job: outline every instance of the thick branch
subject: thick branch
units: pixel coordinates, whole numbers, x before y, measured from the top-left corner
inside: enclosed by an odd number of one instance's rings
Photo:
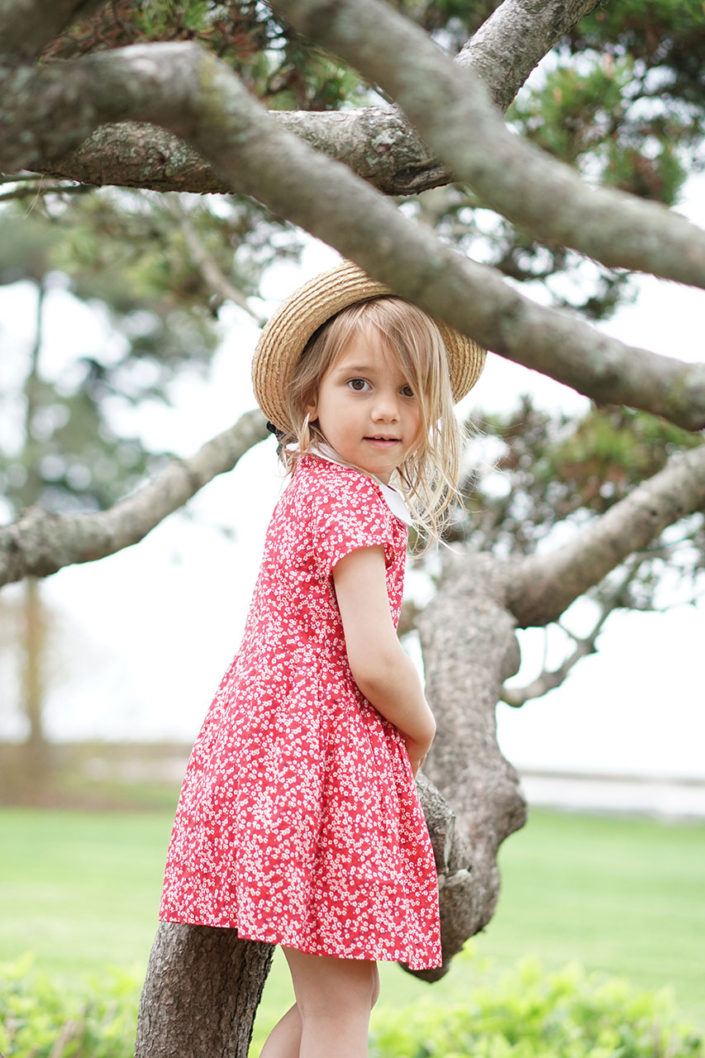
[[[469,68],[459,68],[440,52],[428,35],[385,3],[372,0],[273,0],[273,8],[298,30],[337,54],[383,88],[397,101],[425,141],[449,167],[457,179],[468,183],[490,207],[542,238],[580,251],[612,267],[635,269],[705,288],[705,232],[659,204],[643,201],[625,193],[586,185],[575,171],[559,163],[509,131],[479,78]]]
[[[312,147],[344,163],[356,173],[389,195],[409,195],[451,181],[451,175],[426,147],[396,107],[369,107],[345,112],[272,112],[273,119],[305,140]],[[48,166],[37,163],[38,170],[95,185],[111,184],[148,188],[161,191],[228,192],[232,188],[203,158],[165,130],[133,124],[103,126],[75,151]],[[596,0],[546,0],[537,4],[534,0],[505,0],[462,50],[457,61],[474,69],[482,78],[496,104],[506,109],[533,67],[574,24],[595,6]]]
[[[668,526],[686,515],[702,509],[705,504],[705,444],[689,451],[672,456],[662,471],[640,485],[626,498],[616,504],[597,520],[578,533],[569,543],[553,551],[531,556],[517,564],[514,576],[508,587],[507,604],[520,626],[545,625],[557,619],[573,601],[598,582],[632,553],[641,549]]]
[[[66,29],[77,19],[86,17],[103,5],[106,0],[0,0],[0,52],[26,59],[39,55],[44,46]]]
[[[450,182],[450,175],[413,131],[397,108],[380,106],[340,112],[282,111],[267,112],[276,124],[300,137],[312,147],[343,163],[361,177],[389,195],[407,195]],[[166,130],[126,121],[118,125],[107,124],[96,130],[75,150],[58,159],[37,158],[33,166],[37,171],[102,186],[111,184],[162,191],[178,191],[202,193],[227,193],[232,191],[232,185],[197,152]]]
[[[106,512],[64,516],[33,507],[16,523],[0,529],[0,585],[29,576],[47,576],[68,565],[93,561],[137,543],[169,514],[180,507],[215,476],[231,469],[246,451],[268,435],[261,412],[245,413],[234,426],[209,441],[192,457],[173,461],[151,482]]]
[[[597,6],[599,0],[504,0],[460,51],[457,62],[472,69],[482,80],[495,104],[505,110],[541,58],[585,16]]]
[[[332,245],[401,294],[501,354],[558,379],[600,402],[623,403],[654,412],[692,430],[705,425],[705,365],[688,365],[619,343],[572,316],[540,307],[511,288],[496,271],[471,262],[439,240],[432,231],[407,219],[391,202],[344,167],[315,152],[296,137],[275,126],[228,67],[194,44],[138,46],[84,58],[70,63],[74,76],[57,78],[55,71],[42,70],[23,89],[26,107],[34,109],[34,119],[16,129],[0,130],[0,142],[26,165],[32,152],[84,134],[104,118],[127,117],[138,112],[146,119],[170,127],[216,164],[232,188],[255,198]]]

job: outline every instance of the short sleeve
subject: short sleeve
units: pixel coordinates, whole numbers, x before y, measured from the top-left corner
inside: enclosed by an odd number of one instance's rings
[[[385,562],[388,567],[395,558],[395,535],[393,523],[394,517],[374,482],[362,474],[346,469],[330,477],[326,475],[312,492],[313,543],[316,565],[322,576],[329,576],[338,561],[354,550],[374,546],[382,546],[385,551]]]

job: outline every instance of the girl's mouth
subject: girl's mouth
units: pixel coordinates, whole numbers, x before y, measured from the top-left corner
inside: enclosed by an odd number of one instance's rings
[[[365,441],[378,447],[391,447],[399,443],[399,438],[394,437],[376,436],[368,436],[364,438]]]

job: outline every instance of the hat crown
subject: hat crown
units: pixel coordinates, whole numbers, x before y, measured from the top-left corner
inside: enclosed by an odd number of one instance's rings
[[[296,290],[273,315],[263,329],[255,351],[252,368],[253,386],[258,403],[269,420],[280,429],[288,429],[286,393],[298,361],[313,334],[328,320],[343,309],[358,302],[395,294],[388,286],[371,278],[354,263],[344,262],[335,268],[315,277]],[[476,382],[484,365],[486,353],[477,343],[440,321],[436,320],[446,348],[453,401],[459,401]]]

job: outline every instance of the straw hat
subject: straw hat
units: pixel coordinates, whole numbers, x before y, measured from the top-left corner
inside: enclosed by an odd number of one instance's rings
[[[256,398],[265,415],[276,427],[287,428],[288,422],[285,394],[296,365],[308,341],[319,327],[341,310],[358,302],[393,293],[387,286],[371,278],[357,266],[349,262],[344,262],[337,267],[310,280],[291,295],[269,320],[262,332],[254,355],[252,375]],[[484,366],[486,351],[475,342],[440,321],[436,321],[447,349],[452,394],[455,402],[464,396],[476,382]]]

